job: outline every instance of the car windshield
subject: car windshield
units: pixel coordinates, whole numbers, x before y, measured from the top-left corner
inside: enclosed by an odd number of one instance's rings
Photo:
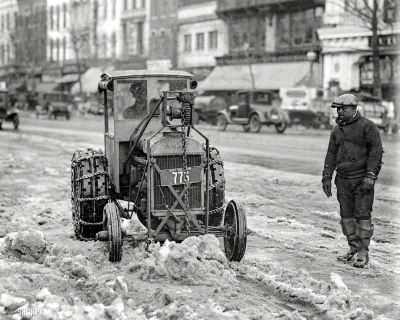
[[[267,92],[257,92],[255,93],[254,94],[254,103],[262,104],[266,105],[270,105],[271,103],[271,93]]]

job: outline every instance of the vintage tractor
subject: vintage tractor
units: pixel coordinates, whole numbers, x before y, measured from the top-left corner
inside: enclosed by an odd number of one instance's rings
[[[73,223],[77,239],[108,241],[109,260],[113,262],[121,261],[123,240],[146,241],[160,241],[171,240],[179,242],[190,236],[197,236],[209,233],[224,238],[224,247],[227,258],[232,261],[240,261],[245,254],[247,236],[246,217],[242,204],[235,200],[225,201],[225,185],[223,164],[218,150],[209,144],[209,139],[193,126],[193,114],[196,83],[190,73],[178,71],[116,71],[104,74],[99,84],[99,92],[104,95],[105,143],[105,153],[97,149],[79,149],[73,154],[71,175]],[[145,232],[130,232],[124,229],[123,223],[134,216],[145,226]],[[107,105],[108,95],[112,96],[114,111],[113,133],[110,132]]]

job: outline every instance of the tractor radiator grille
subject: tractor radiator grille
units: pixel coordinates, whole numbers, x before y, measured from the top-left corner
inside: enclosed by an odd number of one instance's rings
[[[160,186],[160,179],[159,174],[155,171],[154,176],[155,174],[154,203],[154,210],[165,210],[165,205],[168,205],[170,208],[175,203],[176,199],[168,187],[164,186],[165,187]],[[179,168],[183,168],[183,160],[181,155],[172,155],[170,156],[162,156],[156,157],[156,162],[161,170]],[[188,194],[189,202],[189,209],[201,207],[201,183],[194,183],[190,185]],[[187,166],[190,167],[196,166],[200,166],[202,159],[201,155],[187,155]],[[173,187],[179,195],[182,191],[185,185],[174,185]],[[179,203],[174,209],[182,209],[182,207]],[[183,203],[184,201],[184,197],[182,197]]]
[[[156,162],[159,167],[161,170],[178,168],[182,168],[183,166],[183,159],[182,155],[171,155],[169,156],[160,156],[156,157]],[[201,164],[201,155],[187,155],[187,167],[200,166]]]

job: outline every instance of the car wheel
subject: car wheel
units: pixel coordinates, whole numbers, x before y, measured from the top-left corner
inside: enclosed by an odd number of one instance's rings
[[[227,121],[226,117],[224,115],[220,114],[219,116],[218,114],[217,121],[217,125],[219,130],[221,131],[225,131],[227,127],[228,124]]]
[[[286,122],[283,122],[275,124],[276,131],[279,133],[283,133],[286,129],[287,125]]]
[[[17,116],[15,116],[13,120],[14,128],[16,130],[18,130],[19,124],[19,117]]]
[[[66,119],[69,120],[70,120],[70,113],[67,113],[66,115]]]
[[[250,118],[249,125],[249,131],[254,133],[258,133],[261,129],[262,124],[261,123],[259,116],[257,114],[253,114]]]

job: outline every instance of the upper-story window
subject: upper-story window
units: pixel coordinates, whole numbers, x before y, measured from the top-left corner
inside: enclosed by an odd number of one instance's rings
[[[209,47],[209,49],[217,49],[218,47],[218,32],[216,31],[212,31],[208,33]]]
[[[67,28],[67,6],[65,2],[63,5],[63,28]]]
[[[16,12],[14,12],[14,29],[17,29],[18,27],[18,13]]]
[[[107,19],[107,11],[108,9],[107,6],[108,8],[107,4],[107,0],[103,0],[103,15],[104,19]]]
[[[283,49],[311,45],[315,42],[316,36],[316,28],[319,26],[315,18],[313,8],[308,10],[300,11],[288,14],[289,13],[278,15],[277,24],[277,32],[276,36],[277,40],[277,49]]]
[[[6,29],[9,30],[10,28],[10,17],[8,12],[6,15]]]
[[[191,52],[191,46],[192,42],[191,44],[192,39],[191,34],[188,34],[184,35],[184,51],[187,52]]]
[[[204,50],[204,33],[197,33],[196,36],[196,50]]]
[[[56,8],[56,29],[59,30],[60,28],[60,8],[58,5]]]
[[[54,25],[53,12],[54,8],[53,10],[53,6],[50,6],[50,14],[49,12],[50,20],[50,30],[53,30]]]
[[[115,19],[116,17],[116,0],[112,1],[112,18]]]
[[[128,0],[124,0],[124,7],[123,5],[124,10],[128,10]]]

